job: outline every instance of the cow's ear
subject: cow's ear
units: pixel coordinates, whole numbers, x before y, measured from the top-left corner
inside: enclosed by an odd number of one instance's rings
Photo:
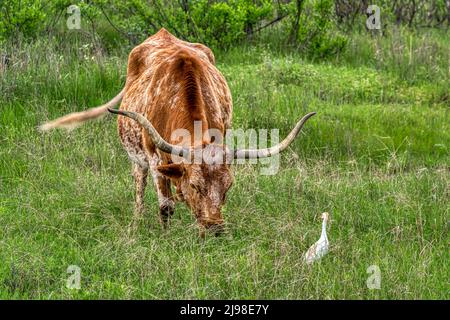
[[[184,165],[180,164],[169,164],[167,165],[160,165],[156,167],[157,171],[163,175],[169,178],[174,179],[180,179],[183,175],[185,171]]]

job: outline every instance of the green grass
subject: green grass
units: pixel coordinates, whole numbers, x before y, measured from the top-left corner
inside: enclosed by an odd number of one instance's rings
[[[132,220],[134,193],[129,161],[117,138],[115,118],[109,115],[69,133],[61,131],[41,135],[35,128],[40,123],[72,111],[97,105],[113,97],[124,83],[127,50],[123,49],[102,55],[81,41],[66,46],[57,40],[17,45],[13,50],[13,64],[0,79],[0,299],[120,298],[173,299],[186,298],[355,299],[449,299],[448,282],[449,271],[448,230],[450,165],[449,72],[449,35],[400,34],[382,39],[353,35],[347,53],[327,61],[308,61],[294,51],[258,44],[242,46],[216,54],[219,68],[227,78],[234,98],[234,128],[279,128],[283,136],[303,113],[315,110],[319,114],[308,122],[301,136],[282,157],[279,173],[273,176],[259,175],[259,166],[243,165],[234,167],[236,181],[229,193],[224,213],[228,231],[223,237],[200,240],[194,218],[184,205],[178,204],[169,230],[161,230],[157,217],[157,199],[151,184],[146,193],[147,214],[137,232],[131,235],[127,229]],[[302,255],[320,235],[320,214],[323,210],[331,213],[329,236],[332,249],[323,260],[311,266],[303,265]],[[377,264],[381,271],[381,290],[369,290],[366,285],[367,267]],[[68,265],[79,265],[82,273],[80,290],[66,289]],[[397,43],[412,43],[412,48],[402,46]]]

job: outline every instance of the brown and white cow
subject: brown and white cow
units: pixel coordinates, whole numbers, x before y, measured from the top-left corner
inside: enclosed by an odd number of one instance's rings
[[[230,159],[245,158],[262,158],[277,154],[285,149],[295,138],[304,124],[314,113],[310,113],[301,119],[286,139],[276,146],[265,149],[229,150],[223,143],[224,139],[212,139],[207,132],[213,128],[223,137],[231,126],[232,110],[232,100],[230,91],[224,77],[215,66],[214,55],[209,48],[201,44],[184,42],[163,29],[132,50],[129,56],[126,84],[124,88],[118,95],[105,105],[81,112],[70,114],[42,125],[41,130],[47,130],[58,127],[72,128],[87,120],[102,116],[109,111],[121,115],[118,119],[118,130],[122,143],[134,166],[134,176],[136,189],[135,210],[136,220],[142,215],[144,194],[149,169],[158,194],[160,217],[163,226],[167,225],[169,217],[174,213],[175,199],[184,200],[193,212],[201,228],[201,235],[206,228],[221,230],[223,223],[221,208],[224,204],[226,194],[233,182],[233,177],[229,167]],[[224,161],[215,162],[191,161],[198,150],[210,155],[222,154]],[[181,141],[172,135],[177,129],[183,129],[192,134],[190,139]],[[194,135],[194,123],[200,124],[201,135]],[[176,197],[172,196],[171,183],[176,187]],[[109,109],[121,101],[120,110]]]

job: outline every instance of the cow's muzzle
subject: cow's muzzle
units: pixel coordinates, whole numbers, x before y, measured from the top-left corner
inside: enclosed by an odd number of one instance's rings
[[[206,231],[209,233],[213,234],[215,236],[219,236],[224,233],[225,229],[224,225],[224,221],[221,219],[207,220],[201,219],[203,220],[199,221],[200,225],[200,235],[203,239],[205,237]]]

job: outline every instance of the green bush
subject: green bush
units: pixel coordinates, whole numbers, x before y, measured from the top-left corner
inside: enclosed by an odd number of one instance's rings
[[[303,4],[300,8],[291,6],[291,11],[302,10],[299,19],[298,24],[293,23],[293,27],[294,41],[296,41],[299,49],[303,51],[310,56],[323,58],[338,53],[344,49],[347,43],[346,38],[338,32],[336,27],[332,0],[308,0],[304,1],[299,1]],[[299,13],[291,14],[293,18]]]
[[[0,1],[1,5],[0,14],[0,39],[6,39],[21,34],[28,37],[36,35],[37,31],[43,29],[45,25],[46,15],[44,11],[47,1],[41,0],[10,0],[6,1]]]
[[[251,34],[256,26],[273,14],[272,0],[233,0],[227,1],[193,0],[176,2],[163,0],[155,0],[149,1],[137,0],[122,1],[118,0],[108,4],[108,10],[122,29],[127,31],[130,36],[141,41],[162,27],[167,29],[177,36],[190,41],[201,42],[211,46],[228,47],[241,39],[247,34]]]
[[[14,35],[37,36],[45,30],[56,30],[67,32],[66,23],[68,6],[73,4],[79,6],[81,13],[81,28],[91,34],[93,39],[98,43],[99,26],[109,25],[124,38],[134,45],[140,42],[163,27],[178,37],[194,42],[202,42],[209,46],[227,48],[252,35],[261,27],[268,24],[274,19],[291,15],[291,20],[296,18],[295,1],[283,3],[270,0],[182,0],[178,1],[156,0],[59,0],[52,1],[36,0],[13,0],[5,3],[1,11],[0,38],[10,38]],[[333,0],[309,0],[301,1],[304,5],[303,12],[293,33],[297,36],[293,39],[301,48],[315,56],[326,56],[336,53],[345,46],[344,38],[335,34],[336,26],[333,20]],[[286,35],[293,34],[287,31]]]
[[[205,0],[201,0],[196,2],[193,8],[192,17],[198,33],[204,42],[213,46],[229,46],[240,40],[247,34],[251,34],[254,28],[259,22],[272,14],[272,8],[270,0],[261,1],[257,4],[249,0],[236,0],[225,2],[210,3],[210,1]]]

